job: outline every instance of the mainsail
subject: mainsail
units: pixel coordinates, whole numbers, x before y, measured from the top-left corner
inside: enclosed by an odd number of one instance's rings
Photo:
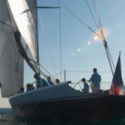
[[[20,55],[18,51],[16,41],[15,42],[14,32],[18,30],[18,28],[16,25],[9,7],[6,1],[7,0],[0,0],[0,77],[1,89],[2,97],[8,97],[12,95],[17,94],[21,86],[23,86],[23,59]]]
[[[0,81],[2,85],[2,96],[4,97],[8,97],[12,95],[17,94],[17,93],[22,85],[23,87],[23,57],[29,65],[33,70],[35,73],[40,72],[39,69],[39,63],[38,48],[37,19],[37,6],[36,8],[37,3],[36,0],[0,0],[0,18],[1,16],[0,25],[0,40],[1,38],[0,47],[0,52],[1,50],[0,57]]]
[[[23,58],[25,58],[27,62],[30,66],[35,72],[39,72],[35,69],[35,67],[39,62],[38,49],[38,45],[37,28],[37,7],[36,0],[8,0],[8,2],[12,11],[14,17],[17,25],[21,34],[21,35],[23,39],[21,41],[25,52],[25,56],[26,55],[28,56]]]

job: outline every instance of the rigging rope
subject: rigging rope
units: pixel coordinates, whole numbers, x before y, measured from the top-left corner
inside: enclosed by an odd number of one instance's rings
[[[40,64],[39,63],[40,67],[42,67],[53,79],[55,79],[44,67]]]
[[[94,20],[97,27],[98,30],[99,28],[99,27],[95,19],[93,14],[87,1],[88,0],[85,0],[88,7],[93,18],[93,20]],[[100,34],[101,34],[101,33],[100,32]]]
[[[69,70],[65,70],[68,72],[81,72],[88,73],[92,73],[92,71],[77,71]],[[109,71],[98,71],[101,73],[112,73]]]
[[[39,15],[41,23],[41,24],[45,38],[45,39],[48,49],[50,55],[51,61],[54,69],[55,75],[56,73],[56,72],[53,60],[50,50],[47,38],[45,32],[44,28],[40,14]]]
[[[38,65],[46,71],[49,75],[50,76],[54,79],[53,81],[55,82],[55,78],[43,67],[39,62]],[[44,73],[39,69],[40,73],[46,78],[49,76]],[[29,58],[28,59],[34,63],[37,63],[35,61]],[[37,71],[38,70],[37,67],[34,66],[35,70]]]
[[[100,33],[102,40],[103,40],[106,53],[108,59],[112,74],[113,74],[113,69],[114,65],[111,54],[108,47],[107,42],[105,40],[104,32],[103,31],[101,21],[99,14],[98,8],[96,0],[92,0],[94,8],[97,18],[99,24],[99,28],[98,29]],[[97,23],[96,22],[92,12],[87,1],[87,0],[86,1],[86,3],[88,7],[95,22],[97,27],[98,27]]]
[[[52,75],[55,76],[63,73],[65,71],[61,71],[63,72],[60,72],[56,74]]]
[[[103,41],[105,38],[102,27],[101,20],[99,14],[98,7],[96,1],[96,0],[95,1],[95,6],[96,4],[98,18],[101,30]]]
[[[102,36],[101,26],[100,25],[98,16],[97,12],[94,1],[92,0],[94,8],[96,14],[97,20],[99,24],[99,28],[98,29],[101,36]],[[103,38],[102,37],[102,39],[103,39]]]
[[[60,7],[59,12],[59,16],[60,28],[60,72],[62,72],[62,47],[61,34],[61,11],[60,2],[59,4],[59,9]],[[60,79],[62,82],[62,73],[60,73]],[[59,0],[59,1],[60,1],[61,0]]]
[[[59,3],[67,10],[75,17],[83,24],[95,34],[100,38],[102,39],[103,38],[92,29],[87,25],[78,17],[71,11],[63,4],[58,0]]]
[[[115,71],[115,66],[111,55],[109,47],[108,46],[108,51],[110,52],[108,52],[111,59],[112,64]]]
[[[78,17],[72,12],[63,4],[58,0],[57,1],[67,10],[75,17],[81,22],[94,33],[100,38],[103,40],[106,53],[108,59],[112,74],[113,74],[113,70],[112,65],[112,63],[114,67],[114,64],[110,53],[109,49],[107,45],[107,41],[106,43],[104,33],[103,31],[101,21],[99,14],[98,8],[96,0],[94,0],[96,1],[92,0],[95,11],[99,25],[97,23],[91,10],[91,8],[90,8],[88,3],[87,0],[86,1],[86,3],[89,9],[94,20],[99,31],[100,35],[94,31],[87,25]]]
[[[2,86],[4,90],[11,96],[12,94],[11,95],[7,89],[5,89],[5,88],[1,83],[0,81],[1,88]]]
[[[113,69],[111,63],[111,62],[107,49],[105,47],[105,50],[109,63],[111,70],[113,76],[114,72],[113,74]]]
[[[13,28],[15,28],[11,26],[0,20],[0,23],[4,24],[9,27]]]

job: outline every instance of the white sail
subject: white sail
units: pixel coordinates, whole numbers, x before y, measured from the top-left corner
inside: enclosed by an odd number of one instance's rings
[[[13,19],[12,14],[8,5],[6,1],[7,0],[0,0],[0,35],[0,81],[2,85],[1,90],[2,97],[8,97],[12,95],[17,94],[21,86],[23,86],[23,58],[21,57],[17,48],[17,46],[14,35],[14,32],[18,30],[18,29]]]
[[[36,0],[8,0],[8,2],[9,4],[13,14],[18,27],[25,42],[28,46],[30,52],[32,56],[33,57],[29,56],[29,53],[26,48],[28,48],[24,46],[25,48],[24,48],[26,52],[27,53],[29,58],[35,62],[38,62],[38,49],[37,45],[38,47],[37,32],[37,15]]]

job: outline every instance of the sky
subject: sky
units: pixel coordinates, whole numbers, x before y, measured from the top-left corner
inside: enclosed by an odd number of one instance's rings
[[[102,80],[101,89],[109,89],[111,84],[112,79],[112,75],[108,61],[103,44],[103,41],[95,37],[92,31],[91,31],[82,23],[61,5],[61,10],[57,9],[39,9],[38,12],[39,42],[39,46],[40,64],[51,74],[56,78],[59,78],[63,83],[64,79],[64,70],[66,70],[66,81],[71,80],[74,84],[82,79],[80,78],[85,78],[89,80],[93,72],[92,73],[93,68],[97,68],[98,72],[101,76]],[[119,51],[121,51],[121,58],[122,76],[124,82],[125,80],[125,49],[124,50],[125,43],[125,37],[124,33],[125,29],[125,0],[96,0],[97,2],[100,17],[105,36],[111,53],[114,64],[116,67],[117,60],[119,55]],[[85,1],[86,0],[60,0],[68,9],[96,32],[98,30],[90,12]],[[25,62],[24,69],[24,85],[30,82],[31,83],[35,81],[33,77],[34,73]],[[58,6],[57,0],[38,0],[38,6]],[[8,99],[0,99],[0,107],[5,105],[6,103],[9,107]],[[97,20],[93,5],[91,0],[88,0],[88,2],[96,20]],[[62,61],[61,70],[60,69],[60,30],[61,32],[61,42],[62,58],[61,56]],[[50,52],[52,57],[55,69],[55,71],[50,57]],[[61,29],[60,26],[60,11],[61,13]],[[48,52],[47,42],[49,47],[49,51]],[[42,24],[44,28],[44,33],[43,31]],[[59,73],[62,72],[62,75]],[[54,74],[58,74],[57,76]],[[41,67],[42,72],[43,71]]]

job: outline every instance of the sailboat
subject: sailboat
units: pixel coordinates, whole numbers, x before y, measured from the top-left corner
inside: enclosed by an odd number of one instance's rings
[[[102,120],[121,119],[125,119],[125,96],[114,95],[110,95],[106,92],[93,94],[94,93],[86,93],[74,90],[70,85],[66,82],[62,84],[52,85],[35,90],[19,94],[18,95],[18,91],[23,84],[23,59],[25,59],[28,64],[33,70],[36,73],[40,73],[46,77],[48,76],[41,71],[40,72],[39,63],[38,41],[37,30],[37,0],[0,0],[0,17],[3,17],[1,21],[0,26],[2,29],[0,33],[1,44],[0,46],[3,51],[1,55],[0,70],[2,70],[2,73],[0,73],[0,80],[2,87],[2,97],[10,97],[9,100],[15,115],[20,117],[27,118],[35,119],[45,121],[87,121]],[[20,5],[17,12],[17,4]],[[6,74],[6,78],[1,74]],[[23,26],[27,29],[24,31]],[[9,79],[9,85],[7,78]],[[4,35],[7,34],[7,36]],[[105,44],[106,47],[106,41]]]

